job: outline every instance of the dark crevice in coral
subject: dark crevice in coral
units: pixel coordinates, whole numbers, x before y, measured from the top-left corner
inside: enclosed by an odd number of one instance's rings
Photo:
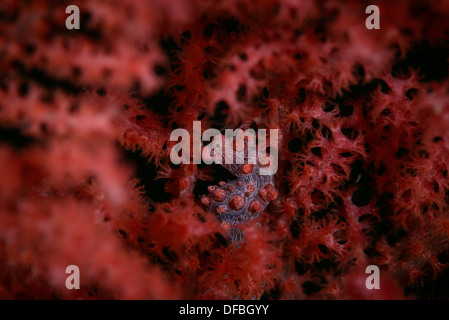
[[[169,108],[170,106],[173,102],[173,97],[169,96],[166,92],[161,90],[150,96],[142,99],[143,103],[144,102],[148,109],[153,111],[160,115],[165,116],[169,115]]]
[[[155,202],[165,202],[171,200],[172,195],[164,191],[165,184],[165,180],[163,179],[156,180],[157,168],[154,163],[148,162],[148,160],[140,155],[139,151],[135,152],[128,150],[122,148],[124,156],[125,161],[134,165],[135,169],[135,175],[139,180],[139,186],[143,186],[146,196],[150,199]]]
[[[208,191],[207,187],[210,185],[210,181],[205,181],[198,179],[195,184],[195,186],[193,192],[194,195],[196,199],[198,199],[203,195],[207,193]]]
[[[218,233],[215,234],[215,239],[214,243],[213,248],[226,248],[228,245],[228,240],[222,235]]]
[[[314,263],[313,266],[317,271],[321,271],[326,270],[324,271],[329,271],[332,269],[337,269],[339,266],[339,262],[336,260],[332,260],[328,258],[324,258]]]
[[[351,198],[353,204],[360,207],[368,205],[370,201],[373,196],[372,191],[368,188],[362,187],[354,191]]]
[[[316,211],[312,212],[311,216],[317,220],[323,219],[324,218],[329,215],[332,210],[337,208],[337,204],[334,202],[333,202],[328,205],[328,206]]]
[[[318,283],[310,281],[308,281],[302,284],[303,291],[306,295],[310,295],[318,292],[323,289],[322,288]]]
[[[331,131],[327,126],[323,125],[321,131],[321,132],[323,136],[324,137],[329,140],[332,140],[333,136]]]
[[[0,126],[0,144],[7,144],[17,149],[25,148],[32,145],[38,141],[33,137],[24,135],[21,129],[16,128]]]
[[[167,56],[168,56],[170,69],[171,71],[175,71],[177,65],[178,66],[180,62],[178,55],[178,54],[181,50],[181,49],[176,43],[176,42],[173,37],[164,37],[166,38],[162,38],[159,42],[161,47],[164,51]],[[188,33],[185,37],[181,36],[181,42],[185,42],[187,38],[190,38],[190,33]]]
[[[322,106],[322,110],[325,112],[330,112],[334,110],[336,106],[335,107],[335,103],[331,102],[327,102]]]
[[[355,65],[354,66],[352,70],[352,73],[358,81],[359,84],[363,83],[363,82],[365,78],[365,71],[364,66],[358,63]]]
[[[391,246],[393,246],[401,240],[407,235],[407,232],[406,231],[402,229],[394,230],[394,231],[390,229],[389,227],[385,233],[387,234],[386,237],[387,243]]]
[[[440,272],[436,278],[429,276],[424,277],[419,283],[412,285],[406,286],[404,290],[407,295],[413,296],[420,300],[425,300],[429,299],[434,300],[445,300],[449,299],[449,290],[447,289],[449,286],[449,268],[445,268]],[[449,253],[443,253],[446,255]]]
[[[338,107],[340,107],[340,117],[348,117],[352,115],[354,110],[354,107],[352,105],[346,104],[342,104]]]
[[[206,25],[203,30],[203,35],[207,38],[208,38],[212,37],[215,32],[219,29],[219,26],[215,23],[210,23]]]
[[[379,88],[383,94],[388,94],[391,90],[388,85],[384,80],[376,78],[367,83],[363,84],[355,84],[350,86],[348,90],[343,90],[343,94],[329,100],[329,103],[335,103],[339,106],[340,110],[340,117],[348,117],[352,115],[355,107],[348,102],[363,99],[370,102],[372,92],[373,93]],[[365,114],[367,110],[363,110]]]
[[[244,25],[241,21],[232,16],[227,16],[229,17],[222,17],[217,20],[219,24],[220,29],[224,30],[227,34],[236,34],[243,35],[247,29],[248,27]]]
[[[358,135],[359,137],[359,133],[356,129],[352,128],[342,128],[341,131],[348,139],[353,140],[357,139]]]
[[[449,66],[449,48],[447,43],[433,45],[427,42],[415,44],[407,53],[405,58],[395,64],[392,68],[392,75],[396,77],[402,77],[409,74],[410,69],[417,71],[419,71],[419,75],[421,76],[420,81],[426,82],[435,81],[441,81],[448,78]]]
[[[55,89],[59,89],[63,90],[68,93],[73,95],[77,95],[89,89],[89,87],[84,87],[78,86],[67,80],[63,79],[58,79],[51,76],[39,68],[35,67],[28,69],[21,63],[15,60],[12,64],[21,77],[30,81],[30,80],[36,83],[50,91]]]
[[[362,160],[358,160],[351,164],[351,170],[350,177],[348,181],[348,187],[352,185],[358,186],[351,196],[352,203],[357,206],[362,207],[368,205],[371,200],[375,195],[373,193],[372,184],[374,180],[368,173],[374,172],[372,168],[365,168],[365,164]]]
[[[291,152],[296,153],[300,152],[304,147],[304,145],[302,141],[298,138],[295,138],[289,141],[291,142],[288,143],[288,147]]]
[[[80,29],[78,29],[76,35],[79,36],[83,36],[89,39],[94,42],[104,41],[104,39],[100,26],[94,26],[90,23],[91,21],[91,17],[92,17],[91,13],[86,11],[87,10],[80,10]],[[70,30],[63,30],[64,33],[68,36],[68,35],[73,36],[73,33],[70,32]]]
[[[361,160],[357,160],[351,164],[351,172],[350,174],[349,183],[354,184],[358,184],[360,185],[365,184],[368,182],[367,177],[368,177],[366,172],[364,168],[364,162]]]
[[[319,147],[313,147],[315,148],[311,148],[311,152],[316,156],[318,157],[322,157],[322,155],[321,148]]]
[[[410,88],[412,89],[408,89],[405,93],[405,97],[406,96],[408,100],[413,100],[416,95],[418,94],[419,90],[420,89],[414,88]]]
[[[265,291],[264,292],[261,297],[260,300],[278,300],[280,297],[280,291],[278,287],[276,285],[276,287],[272,289],[271,288],[269,292]]]
[[[300,232],[300,228],[299,224],[297,220],[293,220],[291,224],[290,225],[290,230],[291,234],[294,239],[298,239]]]
[[[210,127],[219,129],[219,130],[223,128],[224,126],[229,113],[229,106],[226,102],[222,100],[217,103],[214,114],[211,118],[210,121]]]
[[[307,266],[304,262],[300,260],[296,260],[295,263],[295,271],[300,275],[302,275],[306,273],[306,272],[310,270],[310,266]]]
[[[214,79],[217,77],[215,69],[216,66],[212,62],[208,62],[204,64],[203,77],[205,80],[209,80],[209,81]]]

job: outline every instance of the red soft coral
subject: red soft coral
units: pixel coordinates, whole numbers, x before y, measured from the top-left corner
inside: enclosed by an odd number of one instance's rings
[[[405,298],[448,297],[447,291],[439,292],[439,284],[447,283],[449,164],[449,57],[448,40],[449,2],[431,3],[424,1],[379,1],[381,30],[366,29],[366,1],[229,0],[212,4],[197,0],[141,1],[77,1],[81,14],[81,29],[65,29],[67,1],[36,0],[31,3],[8,0],[0,2],[0,165],[3,169],[0,185],[0,298],[71,298],[301,299]],[[174,165],[170,159],[172,129],[183,128],[191,134],[194,121],[201,121],[201,132],[207,129],[279,129],[279,166],[276,175],[261,179],[256,167],[224,166],[193,164]],[[382,284],[392,292],[364,290],[366,265],[379,264]],[[65,267],[74,264],[81,268],[81,290],[65,289]],[[260,198],[258,208],[248,206]],[[241,230],[234,237],[230,227]]]

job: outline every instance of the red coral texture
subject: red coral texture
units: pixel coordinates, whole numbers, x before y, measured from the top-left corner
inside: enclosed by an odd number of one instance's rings
[[[0,299],[387,299],[448,298],[449,272],[449,76],[449,1],[360,1],[222,0],[210,2],[201,0],[59,1],[42,0],[30,1],[3,0],[0,9]],[[257,218],[243,222],[238,242],[229,239],[225,224],[201,200],[213,185],[233,186],[236,177],[219,165],[191,164],[174,165],[170,160],[170,134],[175,127],[192,131],[193,121],[201,121],[202,128],[279,129],[279,170],[270,180],[271,201],[257,207]],[[67,30],[65,8],[72,3],[80,7],[80,29]],[[380,267],[380,290],[367,290],[365,268],[371,264]],[[380,29],[367,30],[365,7],[375,3],[380,9]],[[80,267],[80,289],[67,290],[65,283],[69,264]],[[239,196],[229,205],[247,210],[247,204]]]

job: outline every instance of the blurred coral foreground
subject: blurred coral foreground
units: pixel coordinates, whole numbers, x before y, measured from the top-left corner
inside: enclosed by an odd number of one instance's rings
[[[377,1],[239,0],[221,1],[185,0],[76,1],[81,13],[80,30],[65,27],[67,1],[36,0],[32,1],[2,0],[0,10],[0,299],[449,299],[449,176],[449,100],[448,59],[449,1]],[[170,160],[170,134],[174,128],[192,129],[193,121],[202,121],[202,130],[233,128],[279,129],[279,169],[274,178],[276,196],[258,217],[241,226],[243,241],[229,241],[225,225],[200,201],[210,186],[236,179],[220,165],[190,164],[173,165]],[[365,8],[372,3],[380,7],[380,30],[367,30]],[[380,289],[368,290],[365,284],[369,264],[380,267]],[[79,266],[80,289],[66,289],[68,265]]]

